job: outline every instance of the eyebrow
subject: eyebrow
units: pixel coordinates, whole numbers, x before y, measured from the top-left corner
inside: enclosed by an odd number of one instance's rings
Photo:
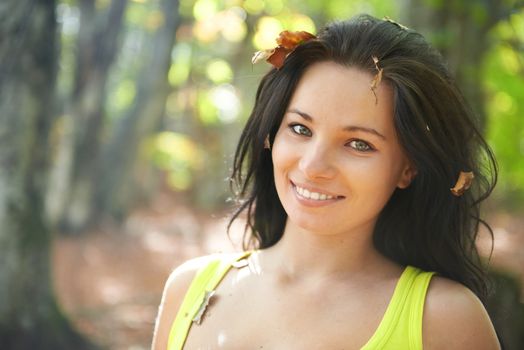
[[[343,128],[343,130],[348,131],[360,131],[370,133],[379,137],[383,139],[384,140],[386,140],[386,137],[373,128],[364,127],[360,126],[347,126]],[[295,108],[292,108],[287,111],[290,113],[294,113],[299,115],[306,120],[310,122],[314,122],[314,118],[308,114],[299,110]]]

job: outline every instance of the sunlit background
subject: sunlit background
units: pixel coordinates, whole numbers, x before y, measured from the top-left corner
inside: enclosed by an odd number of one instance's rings
[[[254,51],[275,47],[275,39],[282,30],[305,30],[316,34],[327,21],[368,13],[381,18],[387,16],[422,33],[444,53],[466,96],[479,117],[479,123],[497,157],[500,169],[498,186],[484,209],[495,232],[495,248],[492,260],[501,292],[492,301],[492,313],[496,315],[509,349],[524,349],[524,309],[518,283],[524,280],[524,7],[523,1],[473,0],[469,1],[417,0],[288,0],[80,0],[56,2],[56,13],[59,35],[57,84],[49,138],[47,181],[44,187],[45,219],[54,238],[52,253],[52,279],[58,301],[75,328],[93,343],[109,349],[147,349],[150,345],[154,320],[164,281],[172,269],[188,258],[213,252],[239,250],[243,225],[233,226],[231,242],[226,234],[227,216],[234,204],[228,180],[235,145],[252,106],[258,82],[270,66],[264,63],[251,64]],[[491,248],[485,231],[479,243],[486,257]]]

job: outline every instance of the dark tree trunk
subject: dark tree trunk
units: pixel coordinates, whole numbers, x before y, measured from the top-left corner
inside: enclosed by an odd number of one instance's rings
[[[492,278],[494,283],[495,293],[488,301],[487,308],[492,317],[498,332],[504,342],[506,349],[511,350],[524,349],[524,303],[521,302],[522,288],[519,284],[517,276],[500,271],[492,272]]]
[[[139,150],[141,142],[160,128],[165,111],[165,105],[169,90],[168,74],[171,64],[171,54],[175,40],[176,32],[180,22],[178,10],[178,0],[161,0],[161,12],[164,17],[162,24],[156,31],[143,50],[144,54],[143,66],[139,75],[136,96],[131,108],[115,127],[113,135],[104,155],[103,164],[98,177],[100,181],[97,193],[97,203],[96,207],[101,215],[109,214],[118,219],[126,215],[137,193],[138,185],[133,175],[136,162],[139,157]]]
[[[43,212],[43,193],[46,182],[48,155],[48,135],[52,119],[57,53],[55,9],[55,0],[10,0],[0,5],[0,226],[0,348],[5,349],[88,349],[88,345],[71,327],[57,305],[52,288],[50,272],[50,251],[52,236],[45,222]]]
[[[118,41],[122,26],[127,0],[113,0],[107,10],[102,13],[96,11],[94,0],[79,0],[79,6],[81,15],[76,54],[76,67],[74,84],[68,113],[64,115],[66,125],[62,152],[67,152],[70,159],[69,166],[63,169],[67,174],[57,174],[63,178],[67,178],[66,183],[56,184],[61,187],[61,192],[54,189],[49,194],[55,196],[54,208],[50,208],[52,219],[56,220],[60,228],[65,231],[80,231],[86,228],[93,220],[94,190],[96,183],[96,175],[100,159],[99,154],[104,126],[106,95],[106,86],[109,72],[119,48]]]

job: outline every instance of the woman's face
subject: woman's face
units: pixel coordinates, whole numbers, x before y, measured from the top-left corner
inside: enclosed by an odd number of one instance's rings
[[[358,230],[372,230],[379,214],[397,186],[403,188],[408,186],[414,172],[399,143],[393,123],[393,98],[391,89],[384,81],[375,89],[377,99],[369,87],[374,76],[355,68],[348,68],[332,62],[323,62],[312,65],[305,73],[295,91],[272,146],[272,154],[277,192],[290,221],[301,228],[323,234],[341,234]]]

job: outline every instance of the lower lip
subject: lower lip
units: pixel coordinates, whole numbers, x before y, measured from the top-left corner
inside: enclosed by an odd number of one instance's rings
[[[292,190],[295,196],[295,197],[299,203],[305,206],[312,207],[321,207],[325,206],[330,205],[341,200],[342,198],[337,198],[322,200],[316,200],[310,199],[303,197],[297,192],[296,187],[292,182],[291,184]]]

